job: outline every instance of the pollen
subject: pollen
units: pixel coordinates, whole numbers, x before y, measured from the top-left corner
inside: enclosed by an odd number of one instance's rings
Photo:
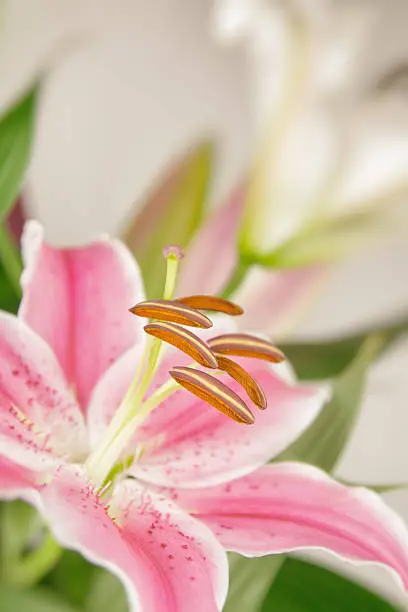
[[[234,361],[220,355],[217,355],[218,368],[220,369],[228,374],[241,385],[255,405],[262,410],[267,409],[267,400],[264,391],[254,378],[240,365],[235,362]]]
[[[172,300],[165,300],[152,300],[138,303],[130,309],[130,312],[138,316],[189,326],[201,328],[210,328],[213,324],[209,318],[200,312],[180,302]]]
[[[168,372],[180,385],[221,412],[239,423],[252,424],[255,422],[254,416],[248,407],[242,399],[224,383],[207,373],[187,367],[175,367]]]
[[[188,355],[195,361],[201,365],[210,368],[218,368],[218,363],[216,357],[206,343],[193,333],[175,324],[174,323],[152,323],[145,326],[144,329],[146,333],[174,346]]]
[[[244,311],[240,306],[228,300],[219,297],[207,295],[193,295],[176,299],[181,303],[191,307],[194,309],[205,310],[223,313],[232,316],[242,315]]]
[[[213,338],[208,341],[208,344],[214,352],[224,355],[240,356],[260,359],[275,363],[280,363],[286,358],[282,352],[268,341],[249,334],[225,334]]]

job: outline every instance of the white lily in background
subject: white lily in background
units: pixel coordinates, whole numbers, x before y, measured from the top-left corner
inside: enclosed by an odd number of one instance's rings
[[[211,39],[210,3],[192,3],[185,0],[153,0],[149,4],[123,0],[112,3],[108,0],[60,0],[57,8],[53,0],[38,0],[34,10],[22,0],[4,0],[2,9],[0,87],[0,110],[4,111],[25,91],[41,77],[36,134],[26,191],[26,201],[36,217],[41,219],[53,244],[70,244],[87,241],[100,232],[116,233],[136,201],[143,200],[148,187],[174,159],[207,133],[216,137],[218,148],[216,182],[211,199],[218,203],[241,179],[247,166],[249,134],[253,129],[253,116],[250,111],[247,67],[240,46],[226,48]],[[370,11],[382,8],[383,33],[375,41],[378,52],[363,62],[363,73],[356,69],[349,83],[349,100],[355,99],[356,74],[372,86],[378,78],[403,63],[408,51],[404,25],[405,2],[399,0],[389,0],[386,11],[383,2],[369,2]],[[360,272],[364,280],[364,291],[358,294],[361,283],[352,282],[358,266],[325,293],[336,294],[326,311],[338,302],[337,286],[341,295],[353,291],[353,300],[348,300],[336,314],[336,321],[351,318],[354,326],[365,323],[373,308],[354,316],[356,304],[371,292],[373,302],[381,299],[379,285],[387,284],[387,302],[380,304],[381,316],[395,315],[396,308],[389,305],[400,299],[402,282],[391,285],[386,259],[380,257],[369,280],[370,270],[360,264]],[[270,103],[262,95],[261,64],[252,61],[249,72],[252,76],[254,99]],[[307,146],[300,163],[293,163],[294,184],[301,185],[310,153]],[[264,271],[249,280],[251,293],[264,283]],[[326,4],[306,3],[316,7],[316,14],[330,21],[332,15],[322,10]],[[280,92],[278,64],[276,60],[271,69]],[[281,326],[275,317],[272,331],[281,333]],[[285,333],[293,328],[291,315],[284,327]],[[359,39],[360,30],[355,32],[355,44]],[[331,333],[331,322],[323,332]],[[343,105],[343,95],[335,97]],[[253,3],[247,3],[253,15]],[[342,23],[335,13],[335,22]],[[408,304],[408,294],[402,296]]]
[[[41,78],[35,141],[27,186],[27,201],[35,216],[41,218],[53,242],[61,243],[85,242],[98,233],[117,231],[120,224],[164,167],[202,138],[214,137],[218,145],[218,174],[215,196],[225,195],[230,185],[236,182],[246,166],[250,127],[244,74],[240,67],[239,50],[226,52],[211,36],[210,6],[185,0],[153,0],[149,2],[136,2],[132,0],[59,0],[42,0],[28,5],[24,0],[4,0],[0,36],[0,111],[7,109],[19,95]]]
[[[407,226],[408,214],[405,205],[408,200],[408,112],[399,86],[404,75],[399,66],[387,66],[376,73],[367,62],[384,21],[384,6],[361,3],[338,3],[331,0],[320,0],[316,2],[258,0],[250,4],[241,0],[228,0],[219,4],[218,28],[223,38],[240,37],[246,39],[248,55],[252,67],[254,104],[256,124],[255,157],[241,236],[241,252],[244,260],[280,267],[305,265],[344,256],[354,247],[374,238],[382,238],[397,227]],[[385,39],[390,33],[386,28],[380,32]]]

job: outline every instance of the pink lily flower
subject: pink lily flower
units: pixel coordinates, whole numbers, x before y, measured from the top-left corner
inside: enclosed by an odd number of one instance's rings
[[[44,516],[58,542],[117,574],[127,589],[131,609],[146,612],[210,612],[222,609],[228,587],[227,549],[251,556],[322,547],[355,563],[370,562],[388,567],[408,589],[408,532],[399,517],[372,492],[343,486],[313,467],[292,463],[266,465],[267,461],[293,441],[315,418],[328,394],[322,387],[294,383],[272,366],[253,360],[245,367],[264,389],[270,406],[259,412],[254,425],[236,423],[184,389],[165,396],[169,368],[185,363],[179,351],[168,349],[153,376],[143,406],[162,393],[162,397],[125,437],[125,452],[118,457],[111,450],[125,429],[109,440],[109,430],[126,404],[146,342],[141,320],[126,310],[144,297],[139,270],[123,245],[117,241],[99,240],[84,248],[59,250],[44,243],[40,226],[33,222],[27,224],[23,239],[25,269],[22,279],[24,295],[18,317],[0,312],[0,494],[5,499],[20,497],[34,504]],[[228,383],[231,390],[242,391],[238,384]]]

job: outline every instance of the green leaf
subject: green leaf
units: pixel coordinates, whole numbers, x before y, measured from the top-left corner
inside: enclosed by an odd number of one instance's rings
[[[287,558],[282,568],[270,589],[259,612],[396,612],[396,608],[389,603],[355,583],[324,568],[293,558]]]
[[[2,502],[0,506],[0,576],[4,581],[5,575],[9,573],[13,564],[25,551],[35,539],[42,525],[42,523],[36,510],[31,506],[21,501],[17,500],[10,502]]]
[[[75,608],[60,598],[57,594],[50,590],[43,587],[27,591],[14,589],[4,585],[0,585],[0,608],[1,612],[14,612],[18,611],[25,612],[80,612],[80,608]]]
[[[125,591],[123,586],[117,577],[102,569],[97,569],[91,584],[85,606],[85,612],[128,612],[129,608]]]
[[[16,313],[19,305],[19,299],[5,272],[4,267],[0,264],[0,310],[2,310],[13,313]]]
[[[390,347],[392,343],[403,334],[408,332],[408,319],[404,318],[395,323],[382,326],[374,330],[366,330],[358,334],[339,340],[305,343],[284,343],[280,346],[295,369],[298,378],[305,380],[321,380],[336,377],[351,363],[361,349],[368,336],[374,333],[382,338],[383,344],[380,354]]]
[[[47,578],[45,582],[56,590],[71,604],[82,608],[87,598],[94,577],[99,568],[86,561],[80,554],[65,549],[59,561]]]
[[[258,612],[269,589],[270,585],[285,559],[283,556],[279,555],[248,559],[237,554],[229,554],[230,580],[230,585],[226,602],[222,612]]]
[[[0,507],[0,581],[16,587],[23,588],[39,583],[51,570],[59,560],[62,550],[46,527],[43,520],[37,511],[29,505],[19,500],[11,502],[3,502]]]
[[[280,461],[296,460],[306,462],[317,466],[327,471],[331,471],[339,459],[344,449],[354,425],[360,407],[368,369],[373,360],[383,348],[384,342],[381,336],[372,336],[366,340],[355,358],[342,374],[334,382],[332,388],[332,397],[314,422],[298,439],[275,460]]]
[[[35,94],[31,92],[16,105],[10,111],[0,122],[0,223],[15,200],[21,188],[26,168],[28,164],[32,139],[35,108]]]
[[[0,225],[0,261],[10,287],[13,291],[17,299],[21,296],[21,290],[20,279],[22,271],[22,264],[20,254],[13,241],[6,227]]]
[[[131,222],[124,235],[124,240],[136,257],[142,269],[148,297],[158,297],[162,294],[165,272],[165,266],[162,254],[163,247],[170,244],[178,244],[185,249],[202,219],[213,164],[214,148],[212,143],[205,141],[200,143],[192,150],[161,180],[158,186],[148,198],[138,216]]]

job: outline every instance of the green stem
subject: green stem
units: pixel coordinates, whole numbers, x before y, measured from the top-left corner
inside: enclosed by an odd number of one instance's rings
[[[22,270],[21,258],[6,227],[3,224],[0,228],[0,262],[2,263],[5,273],[9,280],[12,287],[18,298],[21,298],[21,293],[20,278]]]
[[[250,267],[250,264],[239,262],[233,271],[231,276],[228,281],[221,294],[222,298],[226,299],[230,298],[232,294],[236,291],[241,284],[245,277],[247,272]]]
[[[50,532],[47,532],[41,546],[31,553],[17,560],[4,572],[3,579],[9,584],[20,587],[28,587],[39,582],[57,563],[62,553],[62,549],[59,544],[55,541]]]
[[[93,484],[99,488],[103,486],[121,454],[131,439],[137,426],[141,423],[145,416],[145,411],[143,407],[143,399],[150,385],[160,360],[162,343],[160,339],[150,336],[148,340],[137,372],[122,402],[97,446],[87,459],[86,464],[88,475]],[[167,271],[163,299],[171,301],[175,289],[178,267],[180,258],[176,254],[172,253],[167,256]]]

